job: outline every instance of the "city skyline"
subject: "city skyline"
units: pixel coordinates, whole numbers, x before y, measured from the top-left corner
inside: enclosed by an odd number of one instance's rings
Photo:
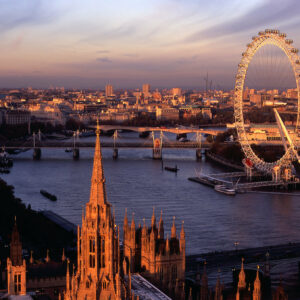
[[[1,46],[2,50],[0,76],[0,87],[25,87],[29,86],[47,88],[51,86],[64,86],[68,88],[103,88],[108,82],[116,88],[133,88],[148,82],[153,88],[158,87],[204,88],[204,76],[208,73],[216,88],[229,89],[234,87],[234,78],[241,55],[253,35],[266,28],[278,28],[297,42],[300,38],[296,30],[297,18],[300,8],[296,1],[253,1],[249,4],[238,1],[228,1],[224,4],[217,1],[204,2],[168,0],[147,2],[129,1],[125,3],[118,1],[108,4],[88,0],[83,8],[79,1],[31,1],[21,4],[16,1],[1,1],[0,23],[1,31]]]

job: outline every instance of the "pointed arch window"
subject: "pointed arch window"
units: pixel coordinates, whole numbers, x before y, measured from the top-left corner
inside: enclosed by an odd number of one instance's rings
[[[15,274],[14,277],[14,286],[15,294],[18,295],[21,291],[21,274]]]

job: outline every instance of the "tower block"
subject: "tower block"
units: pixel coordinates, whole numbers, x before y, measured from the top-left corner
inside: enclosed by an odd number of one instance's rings
[[[10,257],[7,258],[7,287],[9,295],[26,295],[26,262],[22,258],[22,246],[19,235],[16,222],[15,222],[12,233],[12,239],[10,245]]]

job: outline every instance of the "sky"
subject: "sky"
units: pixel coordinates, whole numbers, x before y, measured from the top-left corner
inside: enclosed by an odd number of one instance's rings
[[[116,88],[141,88],[142,83],[150,83],[152,88],[173,87],[204,89],[204,78],[207,73],[215,88],[228,89],[234,87],[234,78],[241,55],[253,36],[267,28],[275,28],[285,33],[294,40],[295,46],[300,45],[300,33],[298,29],[300,24],[300,0],[294,0],[167,0],[4,0],[0,0],[0,88],[28,87],[45,88],[52,86],[71,88],[83,88],[102,89],[108,82]]]

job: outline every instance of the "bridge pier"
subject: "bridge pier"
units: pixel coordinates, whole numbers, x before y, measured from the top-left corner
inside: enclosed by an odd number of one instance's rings
[[[153,159],[158,160],[162,160],[162,149],[160,148],[153,148]]]
[[[116,146],[116,140],[118,136],[118,132],[119,131],[115,130],[113,136],[114,140],[113,155],[113,160],[116,160],[118,157],[118,148]]]
[[[79,148],[74,148],[73,151],[73,160],[79,160],[80,154]]]
[[[40,160],[41,156],[41,148],[34,148],[33,151],[33,159],[36,160]]]
[[[113,158],[115,161],[118,157],[118,148],[114,148],[113,151]]]
[[[162,141],[163,135],[161,130],[160,134],[160,138],[156,138],[155,140],[154,132],[152,132],[153,142],[153,151],[152,156],[153,154],[153,159],[157,160],[161,160],[162,158]]]
[[[202,149],[196,149],[196,158],[197,160],[201,160],[202,158]]]
[[[197,145],[198,143],[198,148],[196,150],[196,158],[197,160],[201,160],[202,158],[202,147],[201,149],[202,141],[202,134],[198,132],[197,131],[196,139]]]

